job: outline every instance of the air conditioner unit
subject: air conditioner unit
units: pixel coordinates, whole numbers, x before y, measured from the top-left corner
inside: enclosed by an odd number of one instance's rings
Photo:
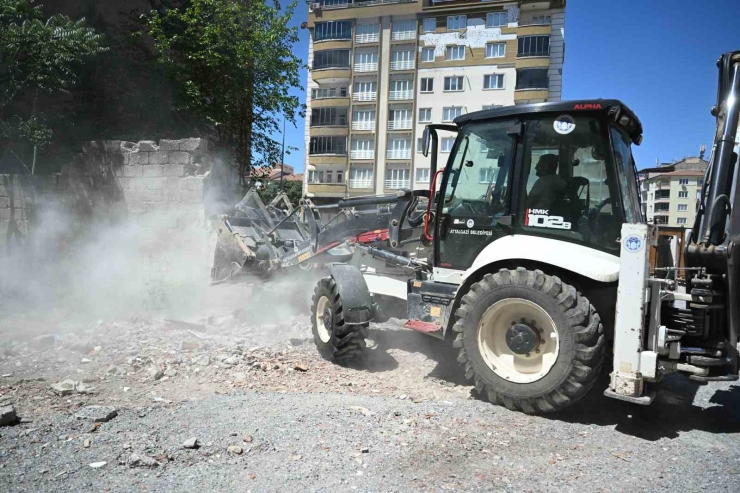
[[[312,3],[311,6],[311,10],[315,12],[321,10],[321,4],[319,3]]]

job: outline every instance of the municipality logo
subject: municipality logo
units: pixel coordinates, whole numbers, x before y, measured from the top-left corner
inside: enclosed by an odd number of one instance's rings
[[[474,220],[472,219],[468,219],[466,223],[467,227],[469,228],[473,228],[474,224]]]
[[[626,249],[632,252],[637,252],[641,250],[643,245],[643,241],[640,237],[633,235],[627,237],[624,241],[624,245]]]

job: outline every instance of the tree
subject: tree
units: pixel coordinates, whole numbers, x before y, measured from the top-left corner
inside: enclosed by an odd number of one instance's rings
[[[282,11],[277,3],[269,6],[265,0],[192,0],[188,7],[152,13],[147,19],[150,34],[154,39],[159,61],[168,70],[178,87],[177,102],[179,110],[192,113],[208,123],[219,147],[231,152],[236,162],[242,184],[253,168],[281,161],[280,144],[270,136],[278,130],[278,123],[283,116],[295,124],[295,113],[303,111],[297,96],[289,95],[290,88],[301,88],[299,70],[303,64],[293,53],[293,46],[298,40],[297,29],[287,26],[296,6],[295,1]]]
[[[302,181],[283,181],[282,188],[292,205],[297,208],[300,199],[302,198]],[[279,180],[266,180],[263,187],[257,192],[264,203],[268,203],[276,197],[281,190],[281,185]]]
[[[40,5],[35,5],[33,0],[0,0],[0,139],[6,144],[15,141],[26,142],[34,147],[34,168],[36,149],[50,144],[53,134],[45,116],[37,107],[39,93],[51,94],[67,91],[78,83],[80,71],[85,62],[106,49],[102,46],[103,36],[84,25],[84,19],[74,20],[62,15],[54,15],[45,20]]]

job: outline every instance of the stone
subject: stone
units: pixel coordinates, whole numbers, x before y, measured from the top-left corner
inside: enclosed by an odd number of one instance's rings
[[[196,449],[200,446],[199,441],[197,437],[193,437],[184,441],[182,446],[186,449]]]
[[[157,151],[159,150],[159,146],[157,145],[155,141],[139,141],[138,144],[139,151],[144,152],[152,152]]]
[[[227,447],[227,452],[233,455],[240,455],[244,452],[243,451],[242,447],[234,445],[232,445]]]
[[[173,151],[169,153],[169,163],[172,164],[182,164],[182,165],[190,163],[191,156],[189,152],[177,151]]]
[[[309,368],[308,367],[307,365],[303,364],[297,364],[294,366],[294,370],[302,372],[307,372]]]
[[[250,435],[246,435],[243,437],[243,441],[249,443],[253,442],[253,437]]]
[[[205,139],[197,138],[190,138],[179,141],[179,149],[182,151],[192,151],[207,152],[207,142]]]
[[[211,363],[211,359],[209,355],[203,355],[193,360],[193,364],[200,366],[209,366]]]
[[[300,338],[290,338],[289,341],[292,346],[296,347],[300,346],[304,344],[305,340]]]
[[[95,423],[100,423],[109,421],[118,415],[117,410],[111,406],[106,406],[90,405],[92,406],[87,406],[79,410],[74,416],[79,420],[84,420],[91,421]]]
[[[233,366],[237,365],[240,363],[240,359],[235,356],[231,356],[224,359],[223,362],[224,363],[228,365]]]
[[[200,348],[200,344],[199,343],[187,341],[183,341],[181,346],[182,350],[196,350]]]
[[[89,439],[85,439],[83,442],[83,448],[89,448],[91,443]]]
[[[55,343],[55,336],[51,334],[43,335],[37,336],[31,339],[30,344],[34,349],[48,349],[53,347]]]
[[[90,467],[94,469],[98,469],[104,467],[107,463],[107,461],[102,461],[98,462],[94,462],[89,464],[89,468]]]
[[[236,372],[238,373],[234,373],[233,378],[235,382],[244,383],[247,379],[247,377],[245,373],[241,372]]]
[[[178,375],[178,371],[176,369],[169,367],[164,371],[165,377],[174,377]]]
[[[130,467],[158,467],[159,463],[153,458],[146,456],[139,455],[134,453],[130,455],[127,462]]]
[[[71,379],[67,379],[60,382],[55,383],[50,385],[51,390],[58,395],[63,396],[71,395],[76,392],[77,382]]]
[[[164,374],[161,369],[155,366],[151,366],[147,371],[150,377],[155,381],[161,379],[164,375]]]
[[[15,409],[13,405],[8,405],[0,407],[0,426],[7,426],[14,425],[18,423],[18,418]]]
[[[159,145],[159,151],[176,151],[180,149],[180,140],[171,140],[161,139]]]
[[[113,365],[112,365],[107,369],[106,373],[110,375],[118,375],[123,376],[127,374],[127,372],[125,368],[119,366]]]

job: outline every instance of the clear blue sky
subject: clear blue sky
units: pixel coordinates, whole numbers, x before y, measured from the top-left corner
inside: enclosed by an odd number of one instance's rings
[[[608,98],[620,99],[633,109],[642,121],[644,129],[644,143],[633,151],[639,168],[653,166],[656,158],[663,162],[698,155],[700,144],[707,144],[707,157],[711,148],[715,122],[709,111],[715,101],[717,76],[716,61],[722,52],[740,49],[740,0],[568,0],[565,29],[566,57],[563,73],[563,99]],[[304,160],[304,122],[299,118],[296,128],[287,127],[286,144],[300,149],[285,158],[286,163],[302,171]],[[298,26],[307,19],[307,5],[301,1],[292,24]],[[301,29],[297,53],[307,57],[308,32]],[[305,103],[305,91],[296,91]],[[306,71],[302,72],[302,80],[306,82]]]

